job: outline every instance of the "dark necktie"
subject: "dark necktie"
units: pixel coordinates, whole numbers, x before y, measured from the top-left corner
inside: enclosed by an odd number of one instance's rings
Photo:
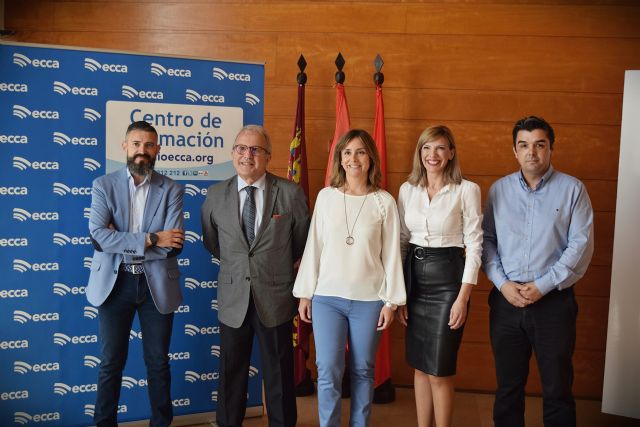
[[[255,187],[251,186],[245,187],[246,195],[246,199],[243,207],[242,216],[243,223],[245,236],[250,246],[253,242],[255,237],[255,230],[256,208],[254,194]]]

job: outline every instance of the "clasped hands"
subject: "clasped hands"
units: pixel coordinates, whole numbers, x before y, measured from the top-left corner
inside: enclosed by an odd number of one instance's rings
[[[534,282],[529,282],[522,284],[510,281],[507,281],[501,286],[500,291],[508,302],[514,306],[522,308],[534,303],[541,299],[543,295],[537,287]]]

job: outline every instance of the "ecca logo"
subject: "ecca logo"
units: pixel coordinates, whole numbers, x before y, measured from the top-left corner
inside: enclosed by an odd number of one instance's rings
[[[75,344],[73,345],[82,344],[97,343],[97,335],[69,336],[63,333],[57,332],[53,334],[53,343],[62,346],[69,344]]]
[[[99,94],[98,89],[93,87],[76,87],[70,86],[63,82],[57,81],[53,81],[53,91],[61,95],[65,95],[70,94],[74,95],[91,96],[98,96]]]
[[[29,394],[28,390],[16,390],[18,391],[14,391],[4,392],[0,393],[0,400],[14,400],[25,399],[29,398]]]
[[[13,63],[23,68],[30,66],[37,68],[49,68],[60,69],[60,63],[58,60],[50,59],[43,59],[35,58],[37,59],[32,59],[23,54],[14,51],[13,56]]]
[[[53,293],[59,296],[65,296],[69,294],[74,295],[84,295],[86,292],[86,286],[74,286],[72,287],[62,283],[57,282],[53,284]]]
[[[20,170],[24,171],[28,169],[39,170],[59,170],[60,168],[59,163],[54,161],[30,161],[23,157],[18,156],[14,156],[12,166]]]
[[[219,326],[213,326],[199,327],[195,325],[191,324],[185,324],[184,331],[185,335],[194,336],[199,334],[204,335],[210,335],[219,334],[220,330]]]
[[[209,103],[224,103],[225,99],[223,95],[213,94],[202,94],[192,89],[185,89],[185,98],[189,101],[194,103],[199,101]]]
[[[59,271],[59,264],[55,262],[40,262],[30,263],[24,260],[20,259],[13,259],[13,270],[22,273],[29,271],[37,272],[44,271]]]
[[[61,146],[65,146],[67,144],[78,146],[98,146],[98,139],[94,137],[71,137],[61,132],[53,132],[53,142]]]
[[[213,67],[212,72],[212,76],[216,79],[221,81],[226,79],[228,80],[235,81],[250,82],[252,77],[248,74],[240,73],[231,73],[227,72],[223,69],[218,67]]]
[[[84,68],[93,72],[100,70],[104,72],[115,73],[128,73],[128,69],[127,65],[121,64],[102,64],[96,60],[92,58],[84,58]]]
[[[200,381],[210,381],[219,379],[219,372],[211,372],[199,373],[195,371],[187,370],[185,373],[185,381],[193,383]]]
[[[87,196],[91,195],[91,187],[70,187],[63,183],[54,182],[52,188],[53,193],[60,196],[70,195],[75,196]]]
[[[18,323],[25,324],[29,321],[35,322],[39,322],[58,321],[60,317],[59,313],[55,312],[45,313],[37,313],[31,314],[25,311],[19,310],[14,310],[13,315],[13,320]]]
[[[13,208],[13,219],[23,222],[28,220],[39,221],[56,221],[60,219],[60,216],[58,212],[30,212],[24,209],[20,208]]]
[[[28,195],[28,188],[26,187],[20,187],[16,186],[14,187],[0,187],[0,195],[20,196],[27,195]]]
[[[0,143],[5,144],[26,144],[30,141],[29,140],[27,135],[12,135],[0,134]]]
[[[44,372],[60,371],[60,366],[58,362],[50,362],[30,364],[23,361],[17,360],[14,361],[14,365],[13,372],[24,375],[29,372],[35,372],[33,373]]]
[[[0,247],[26,247],[30,244],[29,243],[27,238],[0,238]]]
[[[164,99],[164,93],[160,91],[151,91],[137,90],[131,86],[127,85],[122,85],[122,95],[127,98],[132,99],[136,98],[145,99],[149,99],[160,100]]]
[[[10,83],[0,82],[0,91],[5,92],[20,92],[27,93],[28,91],[28,86],[27,84],[15,83]]]
[[[167,68],[160,64],[156,63],[150,63],[150,72],[155,75],[159,77],[165,75],[172,77],[191,77],[191,72],[189,69]]]
[[[70,237],[62,233],[57,233],[53,233],[53,243],[60,246],[64,246],[68,244],[73,245],[87,245],[91,244],[91,240],[89,236],[83,236],[75,237],[77,236]]]
[[[60,115],[58,111],[52,110],[31,110],[24,106],[15,104],[13,106],[13,116],[17,117],[21,119],[25,119],[29,117],[36,119],[47,119],[56,120],[60,119]]]
[[[43,413],[31,415],[31,414],[24,412],[14,412],[14,422],[18,424],[24,425],[32,422],[36,423],[43,422],[56,421],[60,420],[60,413],[58,412]]]

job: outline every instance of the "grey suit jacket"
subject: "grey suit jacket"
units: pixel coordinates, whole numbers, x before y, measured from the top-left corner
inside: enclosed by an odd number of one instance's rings
[[[91,212],[89,223],[90,232],[95,249],[86,293],[88,301],[95,306],[102,305],[113,289],[118,273],[118,269],[125,254],[139,257],[143,264],[148,285],[155,304],[159,311],[165,314],[174,311],[182,301],[179,279],[180,274],[176,257],[181,251],[167,248],[152,247],[145,249],[145,233],[177,228],[183,229],[183,187],[174,181],[153,171],[150,181],[150,186],[143,216],[142,231],[137,233],[129,232],[129,220],[130,208],[128,178],[125,168],[98,178],[93,182]],[[109,224],[113,224],[115,230],[109,229]]]
[[[292,295],[294,279],[293,264],[303,253],[309,226],[309,213],[304,193],[298,185],[267,172],[263,216],[253,244],[249,247],[241,226],[237,176],[209,187],[207,197],[202,207],[203,242],[206,247],[220,262],[218,281],[218,317],[220,322],[232,327],[240,327],[247,313],[250,291],[259,317],[265,327],[274,327],[292,319],[297,311],[296,299]]]

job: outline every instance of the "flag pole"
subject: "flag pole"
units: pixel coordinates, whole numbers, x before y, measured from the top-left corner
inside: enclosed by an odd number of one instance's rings
[[[297,63],[299,70],[296,78],[298,86],[296,116],[293,129],[293,134],[290,149],[287,178],[301,186],[309,203],[308,177],[306,153],[305,118],[305,85],[308,77],[304,71],[307,64],[303,55],[301,54]],[[314,394],[314,385],[311,379],[311,374],[306,365],[310,353],[309,339],[311,332],[311,325],[301,322],[297,314],[293,320],[292,336],[293,340],[294,372],[294,379],[296,396],[306,396]]]

